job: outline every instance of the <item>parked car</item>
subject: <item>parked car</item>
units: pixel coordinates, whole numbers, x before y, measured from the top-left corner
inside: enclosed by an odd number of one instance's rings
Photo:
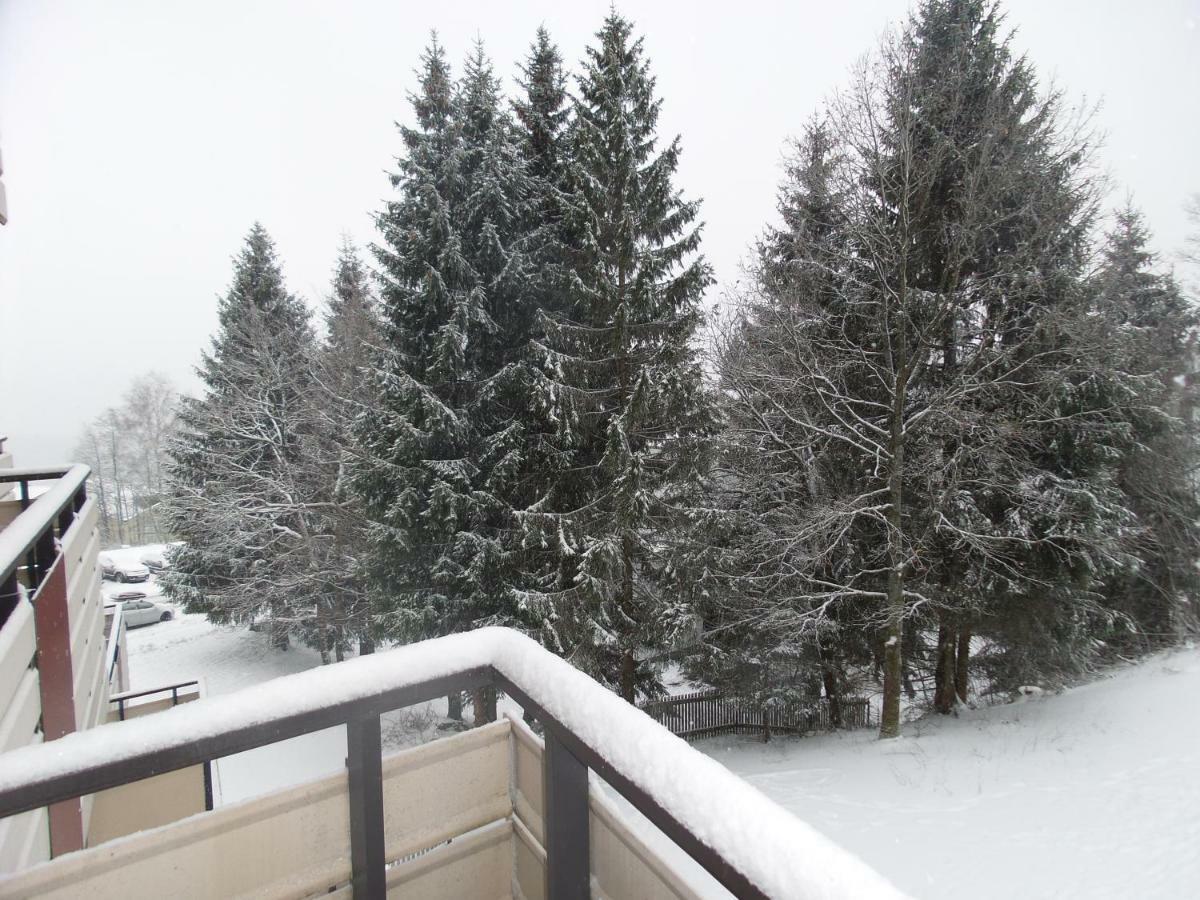
[[[111,593],[105,597],[106,604],[111,605],[131,601],[142,600],[148,598],[145,592],[133,590],[125,590]]]
[[[145,599],[145,595],[138,592],[124,592],[114,595],[111,599],[120,603],[122,610],[122,616],[128,628],[152,624],[162,621],[167,621],[173,618],[173,611]]]
[[[130,563],[117,560],[109,554],[102,553],[97,557],[101,567],[102,578],[124,583],[129,582],[143,582],[148,580],[150,576],[150,570],[145,566],[139,563]]]
[[[152,573],[157,574],[168,568],[168,561],[164,550],[149,550],[140,555],[140,562]]]

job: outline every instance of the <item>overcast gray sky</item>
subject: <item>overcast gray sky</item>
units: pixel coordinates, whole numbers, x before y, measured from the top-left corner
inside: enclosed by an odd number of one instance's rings
[[[479,34],[508,84],[538,25],[545,24],[572,66],[600,24],[609,2],[340,2],[0,0],[0,137],[11,222],[0,231],[0,425],[20,466],[63,461],[85,422],[118,400],[134,375],[160,369],[186,389],[195,387],[192,370],[215,325],[216,298],[228,285],[231,259],[253,220],[261,220],[277,242],[289,287],[315,304],[324,297],[341,232],[364,244],[373,239],[371,217],[389,190],[384,174],[401,145],[392,122],[408,118],[414,64],[434,27],[457,64]],[[835,2],[627,2],[618,5],[642,32],[664,102],[662,130],[684,138],[679,182],[689,196],[704,198],[705,248],[721,286],[736,280],[739,260],[772,214],[784,145],[886,27],[906,15],[906,0]],[[1182,202],[1200,183],[1200,0],[1012,0],[1005,5],[1020,49],[1076,99],[1103,100],[1098,122],[1108,136],[1101,160],[1147,214],[1159,251],[1171,253],[1187,231]]]

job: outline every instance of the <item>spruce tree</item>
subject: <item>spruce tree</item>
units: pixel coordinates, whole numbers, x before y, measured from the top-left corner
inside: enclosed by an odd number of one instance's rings
[[[539,27],[518,81],[522,96],[513,102],[521,151],[528,164],[528,175],[550,186],[561,187],[569,153],[567,132],[570,115],[569,99],[561,55],[544,27]]]
[[[527,597],[532,611],[544,622],[543,641],[633,701],[638,690],[655,691],[653,671],[638,661],[641,650],[661,644],[672,604],[662,591],[674,535],[683,521],[701,474],[712,417],[701,385],[701,371],[691,344],[701,317],[700,298],[712,278],[699,250],[698,204],[683,200],[673,183],[680,151],[679,138],[658,149],[657,124],[660,107],[641,40],[633,37],[631,23],[611,12],[587,53],[574,112],[564,227],[570,232],[565,303],[542,317],[540,400],[556,421],[558,446],[571,454],[571,467],[524,518],[532,542],[558,546],[563,564],[551,585]]]
[[[331,291],[325,315],[326,338],[325,342],[326,372],[330,388],[338,398],[351,399],[363,388],[365,378],[374,367],[374,355],[378,350],[381,326],[378,302],[373,293],[370,273],[361,260],[358,249],[348,237],[343,239],[335,265]]]
[[[1181,295],[1172,277],[1155,271],[1156,259],[1147,247],[1149,236],[1140,213],[1129,204],[1118,211],[1103,248],[1101,267],[1094,277],[1094,309],[1109,328],[1109,362],[1130,376],[1131,390],[1123,405],[1131,437],[1119,464],[1119,484],[1135,517],[1136,526],[1130,529],[1130,549],[1139,564],[1111,579],[1104,589],[1106,610],[1113,616],[1112,625],[1103,636],[1114,649],[1125,652],[1143,652],[1173,643],[1198,624],[1193,602],[1200,593],[1200,573],[1196,566],[1196,548],[1200,546],[1200,507],[1195,482],[1200,465],[1195,421],[1191,415],[1194,388],[1187,385],[1200,317]]]
[[[1099,579],[1122,562],[1118,536],[1125,515],[1102,448],[1119,434],[1084,364],[1097,344],[1086,313],[1081,277],[1093,199],[1086,180],[1086,148],[1063,135],[1058,96],[1040,96],[1028,64],[1010,56],[993,5],[972,0],[930,0],[830,106],[828,138],[835,153],[813,156],[785,191],[784,230],[772,237],[719,360],[735,448],[749,447],[734,485],[756,491],[751,508],[770,528],[749,522],[733,544],[748,567],[735,594],[753,601],[743,621],[775,619],[791,630],[779,647],[807,647],[825,669],[828,657],[860,658],[868,645],[883,675],[882,737],[898,734],[901,691],[929,626],[938,625],[943,703],[961,694],[973,625],[1005,651],[1033,628],[1065,634],[1094,608]]]
[[[517,80],[519,95],[513,102],[515,138],[528,180],[530,202],[526,205],[522,244],[531,266],[521,292],[532,312],[521,373],[527,381],[520,415],[526,434],[526,469],[520,481],[522,490],[513,503],[513,531],[506,541],[512,561],[513,586],[526,628],[559,653],[564,646],[554,638],[553,614],[545,600],[546,591],[554,592],[575,570],[570,550],[555,534],[537,528],[523,512],[556,508],[560,492],[571,483],[573,449],[560,437],[555,388],[537,363],[545,357],[547,326],[565,311],[572,288],[568,259],[573,237],[568,226],[568,173],[571,163],[571,108],[561,56],[545,28],[539,28]]]
[[[471,435],[461,409],[464,383],[471,380],[464,351],[484,323],[451,210],[461,199],[463,188],[460,172],[461,127],[454,114],[454,86],[446,57],[435,36],[422,59],[420,90],[411,97],[417,124],[399,127],[405,150],[391,179],[399,194],[376,219],[383,242],[373,247],[380,271],[384,334],[376,386],[377,409],[362,412],[353,427],[360,454],[352,479],[369,517],[371,587],[380,599],[380,627],[392,639],[416,640],[442,633],[442,618],[457,574],[440,563],[473,504],[465,455]]]
[[[325,316],[326,338],[321,350],[321,416],[331,458],[336,463],[330,474],[335,505],[331,509],[337,555],[345,561],[343,575],[335,587],[336,595],[326,628],[332,638],[332,649],[340,661],[350,640],[357,640],[360,653],[373,652],[371,602],[362,572],[365,562],[366,522],[361,503],[349,488],[348,475],[353,467],[354,452],[352,426],[358,415],[374,410],[373,377],[381,341],[382,325],[369,274],[355,247],[347,237],[342,243],[335,266],[331,292]]]
[[[822,514],[831,499],[847,494],[862,476],[844,453],[811,458],[803,452],[809,438],[795,420],[811,401],[810,374],[792,351],[792,337],[813,309],[833,310],[843,305],[838,276],[845,264],[845,202],[836,180],[843,161],[828,123],[814,118],[796,145],[778,200],[781,225],[769,228],[757,248],[752,289],[736,294],[734,316],[719,330],[714,357],[723,419],[710,503],[726,513],[708,522],[709,542],[715,544],[707,562],[707,582],[696,603],[708,639],[687,664],[693,676],[760,704],[815,701],[824,692],[837,725],[847,662],[870,663],[863,641],[854,637],[863,612],[850,598],[826,605],[812,602],[809,577],[832,581],[857,562],[833,552],[814,558],[795,539],[812,516]],[[850,518],[844,548],[858,529]],[[852,325],[844,315],[838,324]]]
[[[1061,94],[1041,91],[1028,60],[1013,56],[998,6],[987,0],[927,0],[910,23],[891,73],[887,104],[896,139],[878,191],[883,203],[895,203],[917,175],[921,197],[904,211],[913,251],[905,261],[907,282],[915,293],[945,304],[946,316],[928,323],[941,334],[925,378],[910,388],[913,398],[955,397],[955,415],[927,417],[922,435],[904,436],[910,450],[940,461],[940,472],[904,487],[920,562],[910,563],[908,575],[919,575],[922,613],[913,617],[909,650],[915,650],[930,612],[937,611],[936,705],[942,712],[966,695],[971,638],[977,629],[993,636],[993,657],[1012,679],[1024,667],[1017,658],[1037,644],[1040,668],[1061,648],[1064,659],[1085,644],[1099,581],[1127,562],[1116,538],[1128,513],[1113,485],[1107,445],[1121,438],[1105,398],[1091,388],[1100,381],[1088,364],[1099,343],[1086,315],[1082,277],[1096,197],[1088,172],[1087,135],[1067,129]]]
[[[185,399],[180,408],[179,432],[170,449],[167,510],[170,529],[184,541],[175,552],[163,587],[190,612],[205,612],[213,622],[269,623],[276,645],[285,646],[292,628],[312,639],[310,631],[331,599],[330,580],[339,565],[328,555],[328,486],[319,425],[314,414],[315,341],[306,305],[286,291],[272,242],[261,225],[254,225],[235,263],[232,286],[219,305],[219,329],[197,372],[204,387],[201,397]]]
[[[380,266],[384,323],[376,408],[360,415],[354,430],[361,456],[351,480],[370,517],[370,586],[378,598],[383,632],[394,639],[414,640],[490,624],[521,624],[514,590],[513,509],[535,456],[528,451],[524,422],[529,392],[526,358],[532,310],[523,288],[531,272],[521,243],[530,191],[509,117],[502,108],[497,81],[480,45],[468,60],[462,81],[455,87],[443,52],[435,40],[423,58],[421,90],[413,99],[417,125],[400,129],[406,150],[392,182],[400,194],[377,219],[383,242],[374,249]]]

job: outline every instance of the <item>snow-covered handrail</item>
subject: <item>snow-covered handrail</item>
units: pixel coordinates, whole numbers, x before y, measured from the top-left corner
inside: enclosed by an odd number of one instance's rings
[[[122,631],[125,627],[123,619],[123,604],[114,602],[112,617],[106,636],[106,644],[104,664],[105,679],[111,684],[118,659],[121,643]]]
[[[38,580],[49,567],[55,551],[51,540],[56,523],[63,532],[77,510],[82,506],[89,469],[86,465],[76,464],[70,466],[0,469],[0,483],[27,483],[31,481],[57,479],[56,483],[47,491],[31,501],[30,505],[0,530],[0,627],[18,598],[17,572],[33,550],[37,558],[36,571],[30,573],[30,590],[35,593]]]
[[[343,722],[378,713],[460,689],[494,683],[527,705],[557,739],[604,778],[736,894],[784,898],[890,898],[902,895],[871,869],[722,766],[527,637],[509,629],[489,628],[415,644],[280,678],[219,697],[211,697],[136,720],[105,725],[43,744],[0,754],[0,816],[5,816]]]

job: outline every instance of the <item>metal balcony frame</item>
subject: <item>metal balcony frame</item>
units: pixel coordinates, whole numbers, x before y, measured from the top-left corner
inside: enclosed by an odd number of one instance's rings
[[[386,895],[380,714],[461,691],[490,687],[506,692],[543,726],[546,748],[543,770],[548,896],[553,900],[581,900],[590,896],[588,771],[594,771],[737,897],[766,898],[765,893],[609,762],[596,749],[531,699],[523,689],[490,666],[469,668],[450,675],[369,694],[313,710],[289,714],[269,714],[257,724],[197,738],[179,738],[170,745],[124,756],[120,759],[82,765],[69,774],[36,777],[0,793],[0,817],[6,817],[107,789],[335,726],[346,725],[353,889],[355,898],[380,898]],[[106,728],[137,728],[137,721],[102,726]]]
[[[86,480],[91,471],[87,466],[78,464],[65,467],[0,469],[0,484],[18,483],[20,490],[21,514],[0,531],[0,628],[4,624],[19,600],[24,572],[24,587],[32,597],[59,555],[55,542],[65,533],[86,501]],[[45,493],[31,500],[29,493],[29,482],[55,480],[56,484]]]

